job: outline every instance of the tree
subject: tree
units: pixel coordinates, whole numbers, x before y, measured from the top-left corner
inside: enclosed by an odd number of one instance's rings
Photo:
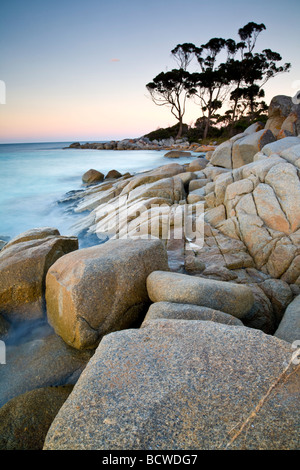
[[[194,53],[200,68],[201,72],[197,73],[191,74],[189,79],[190,87],[190,94],[198,97],[199,98],[203,116],[205,119],[206,124],[204,129],[203,138],[206,138],[213,119],[217,112],[222,106],[228,92],[227,86],[229,83],[224,71],[222,64],[217,65],[217,56],[226,46],[231,50],[233,41],[229,43],[223,38],[212,38],[211,40],[199,47],[194,47]]]
[[[180,138],[182,134],[183,122],[183,117],[185,113],[186,105],[186,101],[191,92],[189,89],[189,73],[182,68],[176,69],[166,72],[162,72],[155,77],[152,82],[148,83],[146,86],[154,103],[159,106],[171,106],[171,112],[178,121],[179,123],[179,129],[176,139]]]
[[[195,45],[191,43],[183,43],[185,44],[180,44],[175,47],[171,52],[172,55],[175,60],[179,66],[180,69],[187,70],[188,65],[190,64],[193,59],[195,51]]]
[[[259,24],[253,22],[249,22],[248,24],[243,27],[239,29],[238,33],[240,37],[243,42],[242,45],[244,42],[244,47],[240,48],[242,49],[247,46],[248,46],[248,53],[251,54],[256,44],[256,41],[258,36],[262,31],[266,29],[265,25],[263,23]]]
[[[242,41],[237,44],[235,52],[227,62],[224,69],[227,76],[234,88],[231,92],[230,99],[232,103],[232,124],[236,120],[241,101],[243,102],[244,110],[248,112],[249,120],[253,119],[259,108],[264,108],[264,102],[259,102],[259,100],[264,97],[264,91],[262,87],[266,84],[268,80],[280,73],[288,72],[292,64],[287,63],[279,67],[276,63],[282,60],[280,54],[269,49],[265,49],[259,53],[253,53],[258,36],[266,28],[264,24],[258,24],[251,22],[239,29],[238,33]],[[236,53],[240,53],[240,59],[235,59]]]
[[[256,119],[266,108],[266,104],[263,100],[265,95],[263,86],[272,78],[279,74],[290,71],[291,64],[277,65],[282,59],[280,54],[269,49],[265,49],[261,52],[255,52],[258,35],[266,29],[266,25],[250,22],[238,30],[239,43],[233,39],[213,38],[199,47],[191,43],[179,44],[170,52],[180,68],[168,72],[159,74],[146,86],[154,103],[161,106],[166,105],[171,106],[171,111],[179,123],[178,137],[181,137],[183,116],[185,112],[186,100],[191,96],[198,98],[202,113],[202,124],[205,123],[203,137],[206,138],[213,123],[221,124],[231,119],[231,128],[233,129],[235,123],[242,115],[250,120]],[[222,122],[218,113],[226,102],[230,107],[225,118]],[[195,58],[199,71],[192,73],[188,73],[188,67]]]

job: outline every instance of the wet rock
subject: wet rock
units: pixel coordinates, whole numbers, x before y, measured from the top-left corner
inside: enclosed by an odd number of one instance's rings
[[[167,152],[164,156],[164,157],[171,158],[190,157],[192,156],[190,152],[175,150],[174,150]]]
[[[41,388],[26,393],[14,398],[4,405],[0,410],[0,450],[42,450],[45,438],[51,424],[61,407],[70,394],[73,389],[71,384],[66,386]]]
[[[110,170],[107,174],[105,178],[106,179],[117,179],[123,176],[122,175],[122,174],[116,170]]]
[[[82,179],[83,183],[90,184],[96,183],[100,182],[104,180],[104,174],[94,169],[89,169],[82,177]]]
[[[22,234],[14,239],[2,249],[0,255],[0,313],[6,317],[9,321],[13,320],[22,321],[28,319],[40,318],[45,315],[44,304],[44,298],[45,280],[47,272],[51,265],[60,257],[78,248],[78,241],[76,237],[64,237],[56,234],[56,230],[51,237],[48,230],[34,230],[29,233]]]
[[[53,331],[40,337],[18,345],[13,345],[7,344],[6,351],[6,365],[0,365],[0,407],[13,398],[27,392],[37,388],[70,384],[75,384],[94,351],[78,351],[66,345],[64,341],[55,334]]]
[[[71,144],[70,144],[69,148],[80,148],[81,146],[82,145],[78,142],[76,142]]]

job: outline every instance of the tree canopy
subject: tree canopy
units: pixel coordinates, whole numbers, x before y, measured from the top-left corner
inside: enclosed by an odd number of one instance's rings
[[[179,125],[178,136],[179,139],[182,133],[183,118],[185,111],[187,97],[190,96],[191,92],[188,85],[189,73],[182,68],[178,69],[174,69],[166,73],[162,72],[155,77],[152,82],[148,83],[146,86],[154,103],[160,106],[170,106],[171,112],[178,121]]]
[[[204,139],[208,134],[211,125],[215,122],[221,125],[225,122],[233,128],[236,122],[242,118],[252,120],[258,118],[266,109],[266,104],[263,100],[265,93],[263,88],[268,81],[280,73],[288,72],[292,65],[288,63],[278,65],[282,59],[280,54],[268,48],[256,53],[257,38],[267,27],[263,24],[250,22],[238,30],[238,40],[215,37],[205,43],[198,46],[191,43],[178,44],[171,52],[172,56],[179,67],[168,72],[161,72],[146,86],[154,103],[161,106],[168,105],[179,124],[178,138],[181,136],[183,119],[186,108],[187,99],[191,98],[199,104]],[[197,64],[198,72],[189,72],[188,68],[193,61]],[[222,117],[217,113],[226,105],[227,109]]]

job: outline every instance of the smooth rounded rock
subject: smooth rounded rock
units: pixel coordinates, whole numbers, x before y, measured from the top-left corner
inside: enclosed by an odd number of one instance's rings
[[[160,269],[168,270],[167,254],[163,243],[159,240],[126,240],[121,239],[107,242],[101,245],[79,250],[71,256],[66,256],[50,268],[46,280],[46,297],[48,321],[67,344],[77,349],[93,349],[104,335],[112,331],[127,328],[137,321],[149,302],[146,286],[146,279],[151,272]]]
[[[101,182],[102,182],[104,178],[104,174],[94,169],[89,169],[82,177],[82,179],[83,183],[90,184]]]
[[[119,171],[115,170],[110,170],[107,174],[105,178],[106,179],[117,179],[121,177],[122,175]]]
[[[186,304],[182,304],[167,302],[156,302],[151,305],[146,315],[142,325],[143,327],[147,322],[159,319],[188,320],[211,321],[229,325],[242,326],[244,325],[238,318],[220,311],[196,305]]]
[[[164,156],[164,157],[171,158],[190,157],[192,156],[190,152],[175,150],[174,150],[167,152]]]
[[[154,302],[158,302],[163,301],[198,305],[207,307],[227,313],[239,318],[241,318],[249,312],[254,302],[254,298],[250,289],[244,285],[240,285],[229,282],[224,282],[176,273],[172,273],[160,271],[157,271],[150,274],[147,279],[147,288],[150,299]]]

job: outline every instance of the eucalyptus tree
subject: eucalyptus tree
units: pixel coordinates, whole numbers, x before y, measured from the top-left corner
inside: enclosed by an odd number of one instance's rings
[[[253,119],[259,107],[265,108],[265,103],[258,101],[265,96],[263,87],[270,79],[281,73],[288,72],[292,64],[277,65],[282,59],[280,54],[269,49],[265,49],[259,53],[254,51],[259,34],[266,29],[264,23],[258,24],[251,22],[238,30],[241,42],[237,43],[235,52],[226,64],[224,70],[233,87],[230,95],[230,99],[232,103],[232,122],[234,122],[238,116],[238,109],[242,106],[248,113],[250,119]],[[239,58],[235,58],[238,53]]]
[[[182,136],[183,122],[183,118],[186,108],[186,101],[193,91],[190,88],[189,78],[190,74],[182,68],[176,69],[166,72],[162,72],[155,77],[152,82],[149,82],[146,87],[150,94],[152,101],[159,106],[167,106],[171,108],[171,112],[177,120],[179,124],[179,130],[176,138],[178,139]]]
[[[228,93],[228,88],[229,82],[224,71],[224,64],[218,62],[218,55],[225,50],[231,55],[234,41],[221,38],[212,38],[205,44],[194,48],[194,53],[201,72],[196,72],[190,75],[190,88],[192,91],[191,95],[198,97],[203,117],[206,123],[203,134],[203,138],[206,138],[213,119],[216,115],[217,111],[222,107]]]
[[[188,65],[189,66],[193,59],[195,54],[195,45],[191,43],[182,43],[184,44],[179,44],[170,52],[177,63],[180,69],[187,70]]]
[[[218,112],[224,105],[230,103],[231,108],[227,112],[225,122],[231,117],[231,126],[242,115],[248,114],[249,119],[255,118],[260,110],[265,110],[266,104],[262,100],[264,96],[263,86],[272,78],[280,73],[289,72],[291,64],[277,65],[282,59],[280,54],[269,49],[265,49],[261,52],[255,52],[256,45],[259,34],[266,29],[265,25],[250,22],[238,30],[239,43],[233,39],[213,38],[206,43],[199,46],[189,43],[178,44],[171,52],[179,68],[158,75],[146,86],[154,103],[160,106],[170,106],[172,113],[179,123],[178,139],[181,135],[187,98],[192,97],[197,97],[202,113],[202,123],[205,122],[203,137],[207,137],[210,127],[214,121],[221,123]],[[194,59],[198,68],[196,72],[191,73],[187,70]]]

